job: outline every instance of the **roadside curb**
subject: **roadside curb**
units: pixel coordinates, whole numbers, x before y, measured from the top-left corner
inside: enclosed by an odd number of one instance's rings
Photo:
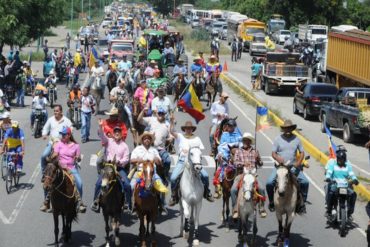
[[[325,166],[329,158],[326,154],[321,151],[315,146],[306,138],[297,131],[293,131],[301,141],[303,145],[305,150],[314,158],[319,161],[322,166]],[[244,97],[249,98],[247,99],[251,101],[257,106],[266,106],[257,99],[242,85],[239,82],[232,79],[228,76],[228,73],[221,73],[220,78],[229,85],[238,89],[240,94]],[[365,185],[360,184],[357,186],[353,186],[356,193],[370,201],[370,191],[366,189]],[[268,114],[271,119],[275,122],[275,124],[279,126],[283,124],[283,120],[274,113],[268,109]]]

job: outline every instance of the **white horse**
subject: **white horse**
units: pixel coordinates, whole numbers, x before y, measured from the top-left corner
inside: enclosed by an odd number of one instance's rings
[[[252,219],[253,233],[251,242],[251,246],[253,246],[255,241],[258,228],[257,230],[256,204],[254,200],[255,187],[256,175],[256,169],[251,170],[244,168],[244,174],[243,178],[242,191],[239,192],[242,198],[239,203],[239,213],[240,217],[239,224],[239,231],[238,235],[239,241],[244,242],[246,245],[247,239],[247,233],[249,228],[248,225],[248,219],[251,215]]]
[[[101,76],[97,76],[97,77],[92,76],[89,83],[90,83],[89,87],[91,84],[91,93],[94,98],[96,102],[96,109],[95,114],[98,114],[100,110],[100,103],[104,93],[104,89],[105,85],[103,81]]]
[[[278,246],[284,242],[284,246],[289,246],[290,228],[294,218],[295,214],[296,206],[298,198],[297,195],[298,189],[298,185],[296,180],[290,170],[289,166],[283,164],[279,164],[276,168],[277,169],[276,188],[274,194],[274,202],[276,210],[276,214],[279,225],[279,233],[277,241]],[[283,217],[285,214],[285,223],[283,226]]]
[[[199,147],[193,147],[189,149],[187,161],[185,163],[185,168],[181,179],[180,184],[181,199],[179,204],[180,208],[181,219],[180,234],[187,240],[189,236],[190,226],[190,217],[194,222],[194,231],[193,246],[199,246],[199,232],[198,234],[199,217],[202,204],[202,200],[204,192],[204,188],[203,184],[201,180],[200,174],[202,167],[201,161],[202,157],[201,151]],[[185,225],[184,222],[184,215],[185,217]]]

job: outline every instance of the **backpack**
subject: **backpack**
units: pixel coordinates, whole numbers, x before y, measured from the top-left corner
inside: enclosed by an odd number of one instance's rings
[[[232,50],[235,51],[237,50],[237,46],[236,42],[233,42],[232,45]]]

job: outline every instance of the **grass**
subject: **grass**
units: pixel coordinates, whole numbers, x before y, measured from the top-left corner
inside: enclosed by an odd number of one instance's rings
[[[170,25],[175,27],[178,32],[184,37],[184,44],[188,51],[190,51],[193,56],[197,55],[199,51],[203,51],[204,53],[204,57],[206,57],[210,55],[210,39],[208,40],[197,40],[192,38],[191,35],[193,29],[186,24],[184,23],[180,20],[170,20]],[[231,53],[230,49],[229,49],[221,43],[220,51],[219,55],[230,55]]]
[[[49,29],[45,31],[44,36],[49,37],[53,36],[57,36],[56,32],[55,34],[51,29]]]
[[[71,20],[65,20],[63,23],[63,27],[64,25],[67,29],[72,30],[72,34],[75,35],[77,34],[79,30],[82,25],[87,25],[88,23],[88,21],[86,19],[84,20],[77,18],[78,19],[73,19],[71,23]],[[100,23],[103,17],[104,16],[96,16],[91,19],[91,22],[95,22]]]
[[[44,52],[42,51],[38,51],[40,52],[32,52],[31,59],[31,61],[43,61],[44,59]],[[20,60],[23,61],[27,60],[28,62],[29,58],[29,53],[20,53]]]

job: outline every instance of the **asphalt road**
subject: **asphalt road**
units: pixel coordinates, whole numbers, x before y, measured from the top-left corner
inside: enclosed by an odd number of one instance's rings
[[[26,135],[25,175],[20,180],[20,187],[7,196],[4,186],[4,182],[0,180],[0,195],[2,199],[0,203],[0,246],[14,247],[23,246],[49,246],[54,242],[52,214],[43,213],[39,211],[43,196],[40,180],[39,157],[46,144],[44,140],[32,138],[29,127],[29,118],[30,110],[28,106],[26,109],[12,109],[12,118],[20,121]],[[340,238],[337,230],[327,228],[323,215],[324,211],[324,200],[322,188],[323,172],[319,165],[312,159],[311,166],[307,173],[314,183],[310,183],[309,201],[307,209],[308,213],[302,217],[296,217],[292,227],[291,246],[366,246],[366,241],[363,231],[355,228],[351,229],[346,238]],[[200,216],[200,246],[239,246],[236,233],[234,228],[228,233],[221,223],[221,201],[219,200],[212,204],[204,200]],[[80,214],[78,222],[73,224],[72,243],[68,246],[102,246],[105,242],[104,222],[102,215],[88,210],[86,214]],[[93,117],[91,142],[81,145],[83,155],[81,175],[84,183],[84,192],[83,199],[86,204],[91,204],[96,176],[96,167],[91,164],[91,157],[100,149],[100,143],[96,133],[97,127],[97,119],[106,117],[104,116]],[[158,246],[189,246],[189,242],[179,237],[180,222],[178,205],[169,209],[169,216],[158,217],[157,226],[157,234]],[[238,116],[238,122],[242,131],[248,131],[253,133],[255,110],[246,103],[225,86],[226,91],[231,95],[229,103],[231,116]],[[271,142],[279,133],[279,129],[274,127],[257,135],[257,147],[261,153],[265,164],[264,168],[259,171],[259,178],[263,185],[272,169],[271,150]],[[269,213],[266,219],[258,219],[258,234],[256,246],[273,246],[277,236],[277,221],[274,214]],[[121,220],[120,235],[122,246],[138,246],[139,225],[137,217],[123,213]],[[196,132],[202,139],[206,147],[205,156],[209,155],[208,130],[210,123],[210,117],[207,111],[207,118],[200,123]],[[58,90],[59,98],[58,102],[65,106],[66,92],[64,86],[60,85]],[[207,157],[204,166],[211,178],[214,170],[214,163]],[[190,118],[185,113],[177,112],[176,117],[179,125]],[[364,229],[366,223],[362,215],[356,213],[355,220]],[[127,141],[131,149],[133,148],[131,134]],[[75,131],[76,140],[80,142],[80,133]],[[103,109],[108,109],[109,105],[105,102]],[[28,105],[31,99],[27,97]]]

